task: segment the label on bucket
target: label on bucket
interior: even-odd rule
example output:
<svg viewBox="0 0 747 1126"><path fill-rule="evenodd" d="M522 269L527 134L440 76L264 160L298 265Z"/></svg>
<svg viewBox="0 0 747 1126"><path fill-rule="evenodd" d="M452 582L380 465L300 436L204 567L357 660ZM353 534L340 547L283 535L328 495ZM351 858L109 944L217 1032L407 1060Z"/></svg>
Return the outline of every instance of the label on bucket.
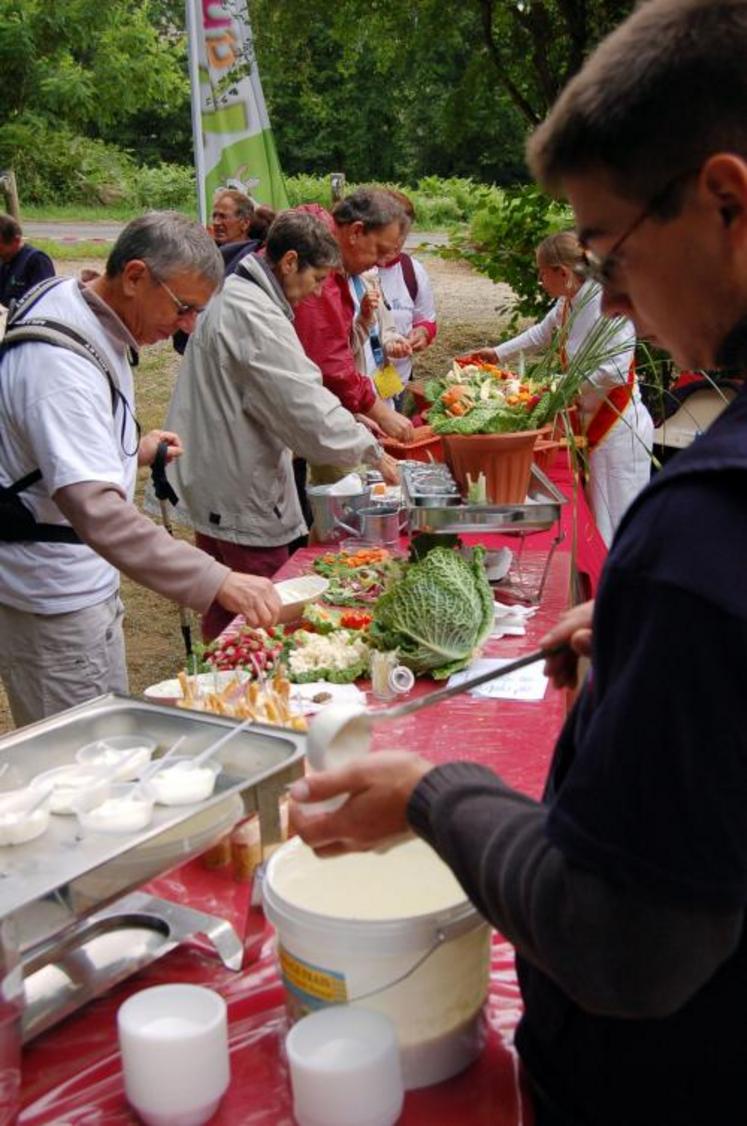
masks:
<svg viewBox="0 0 747 1126"><path fill-rule="evenodd" d="M348 1002L347 986L344 975L315 965L299 958L279 944L278 953L283 980L298 1009L297 1015L329 1005Z"/></svg>

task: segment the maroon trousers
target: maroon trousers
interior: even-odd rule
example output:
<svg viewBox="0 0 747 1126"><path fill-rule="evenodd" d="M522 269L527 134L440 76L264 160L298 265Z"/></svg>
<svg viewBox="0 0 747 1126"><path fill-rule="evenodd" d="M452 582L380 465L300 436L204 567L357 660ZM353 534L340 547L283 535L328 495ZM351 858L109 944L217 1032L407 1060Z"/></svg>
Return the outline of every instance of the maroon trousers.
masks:
<svg viewBox="0 0 747 1126"><path fill-rule="evenodd" d="M261 577L271 578L289 557L289 551L287 546L260 548L246 546L208 536L201 533L195 533L196 546L235 572L257 575ZM234 617L233 613L224 609L218 602L213 602L206 613L202 616L201 623L203 641L208 643L218 636Z"/></svg>

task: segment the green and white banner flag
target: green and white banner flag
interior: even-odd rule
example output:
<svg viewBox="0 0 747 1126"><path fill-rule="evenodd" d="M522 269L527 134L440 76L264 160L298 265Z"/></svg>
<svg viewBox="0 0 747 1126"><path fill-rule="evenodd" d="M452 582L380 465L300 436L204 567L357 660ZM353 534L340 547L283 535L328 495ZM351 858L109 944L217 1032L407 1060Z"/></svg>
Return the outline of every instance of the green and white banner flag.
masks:
<svg viewBox="0 0 747 1126"><path fill-rule="evenodd" d="M278 210L288 207L288 202L269 121L254 53L246 0L187 0L187 19L192 97L192 117L200 219L206 223L215 189L223 185L241 187L259 202Z"/></svg>

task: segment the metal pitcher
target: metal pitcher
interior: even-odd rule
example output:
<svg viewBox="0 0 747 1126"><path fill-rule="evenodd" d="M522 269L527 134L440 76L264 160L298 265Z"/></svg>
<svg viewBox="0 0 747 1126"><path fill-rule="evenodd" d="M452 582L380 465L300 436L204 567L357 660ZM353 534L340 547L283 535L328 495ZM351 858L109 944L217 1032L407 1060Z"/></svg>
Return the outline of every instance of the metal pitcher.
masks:
<svg viewBox="0 0 747 1126"><path fill-rule="evenodd" d="M346 534L358 535L358 529L350 525L356 521L358 510L370 504L370 487L365 487L361 493L345 496L334 495L329 492L329 486L310 486L306 489L313 516L313 525L317 541L321 543L337 542Z"/></svg>
<svg viewBox="0 0 747 1126"><path fill-rule="evenodd" d="M397 506L379 504L371 507L360 507L357 512L359 532L352 528L347 529L360 538L364 543L382 546L389 546L398 543L401 534L405 531L407 523L407 514L406 510Z"/></svg>

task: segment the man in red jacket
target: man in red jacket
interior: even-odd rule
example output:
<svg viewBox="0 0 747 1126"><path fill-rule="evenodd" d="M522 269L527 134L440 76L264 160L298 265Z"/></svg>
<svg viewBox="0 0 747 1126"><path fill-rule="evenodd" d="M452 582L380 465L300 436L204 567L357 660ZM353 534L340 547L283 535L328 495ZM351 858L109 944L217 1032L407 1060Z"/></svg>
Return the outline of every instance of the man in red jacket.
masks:
<svg viewBox="0 0 747 1126"><path fill-rule="evenodd" d="M405 217L400 204L387 191L362 187L337 204L331 214L317 204L303 205L299 210L308 211L324 222L337 241L341 250L343 269L330 274L319 296L313 296L300 303L295 312L296 332L307 354L320 368L325 386L337 396L348 410L392 438L406 442L411 436L412 426L408 419L391 408L379 397L370 378L356 369L351 346L351 332L354 315L354 306L347 279L390 259L396 254Z"/></svg>

